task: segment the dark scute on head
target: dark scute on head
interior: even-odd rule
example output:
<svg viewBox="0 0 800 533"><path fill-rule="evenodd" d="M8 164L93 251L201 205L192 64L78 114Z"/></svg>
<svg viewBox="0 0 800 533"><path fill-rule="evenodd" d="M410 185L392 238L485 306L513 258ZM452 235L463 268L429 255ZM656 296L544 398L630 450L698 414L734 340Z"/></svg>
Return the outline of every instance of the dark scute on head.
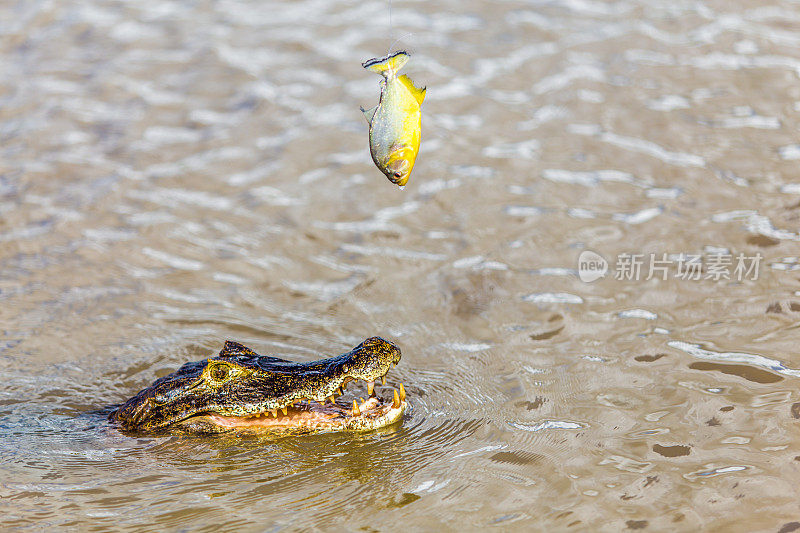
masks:
<svg viewBox="0 0 800 533"><path fill-rule="evenodd" d="M240 365L255 368L260 368L268 371L272 365L277 365L294 364L296 363L275 357L261 355L242 344L234 341L227 340L223 348L220 352L216 359L221 359L227 361L234 362ZM210 359L206 361L211 361L214 359Z"/></svg>
<svg viewBox="0 0 800 533"><path fill-rule="evenodd" d="M254 351L240 343L234 341L226 340L223 348L219 353L219 358L230 357L240 355L258 355Z"/></svg>

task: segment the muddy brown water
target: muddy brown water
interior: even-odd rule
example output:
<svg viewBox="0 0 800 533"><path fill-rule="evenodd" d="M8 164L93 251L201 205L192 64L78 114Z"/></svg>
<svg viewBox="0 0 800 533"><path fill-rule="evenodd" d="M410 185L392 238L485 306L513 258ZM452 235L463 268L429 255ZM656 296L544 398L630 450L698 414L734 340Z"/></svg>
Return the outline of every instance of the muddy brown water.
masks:
<svg viewBox="0 0 800 533"><path fill-rule="evenodd" d="M800 342L800 52L800 6L797 2L513 1L393 2L391 33L386 2L305 1L9 2L0 8L0 530L241 530L485 530L793 531L800 526ZM304 360L340 353L373 334L399 343L404 354L389 383L404 382L414 408L399 425L370 433L321 435L297 438L124 436L106 423L102 412L188 360L204 359L233 338L259 351ZM360 106L377 100L378 77L359 66L408 31L414 34L395 46L412 52L407 74L427 88L421 156L407 188L399 192L371 165ZM589 250L609 263L604 278L581 281L578 257ZM758 273L736 271L737 258L760 258ZM638 276L624 265L640 259Z"/></svg>

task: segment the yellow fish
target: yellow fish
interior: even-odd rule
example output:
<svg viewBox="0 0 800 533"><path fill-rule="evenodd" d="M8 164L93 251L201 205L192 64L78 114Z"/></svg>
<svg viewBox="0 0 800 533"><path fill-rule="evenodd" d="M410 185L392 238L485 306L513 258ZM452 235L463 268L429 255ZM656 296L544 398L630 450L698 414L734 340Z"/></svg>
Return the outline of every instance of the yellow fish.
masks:
<svg viewBox="0 0 800 533"><path fill-rule="evenodd" d="M397 72L409 59L409 54L404 51L400 51L386 57L370 59L361 65L365 68L382 75L380 99L378 105L368 110L361 109L369 125L370 152L375 165L387 176L389 180L402 188L407 183L419 150L421 135L421 115L420 108L425 96L426 88L418 89L407 75L397 76Z"/></svg>

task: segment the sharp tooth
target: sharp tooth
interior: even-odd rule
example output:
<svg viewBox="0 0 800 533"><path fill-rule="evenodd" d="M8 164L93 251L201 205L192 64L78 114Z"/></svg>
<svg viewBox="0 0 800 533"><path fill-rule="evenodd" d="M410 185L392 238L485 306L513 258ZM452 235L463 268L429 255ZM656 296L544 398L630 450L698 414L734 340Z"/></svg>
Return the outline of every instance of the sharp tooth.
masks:
<svg viewBox="0 0 800 533"><path fill-rule="evenodd" d="M385 375L380 377L382 378L381 379L382 385L385 385L386 384L386 380Z"/></svg>
<svg viewBox="0 0 800 533"><path fill-rule="evenodd" d="M272 416L277 418L278 414L277 416L277 409L272 409L271 412Z"/></svg>
<svg viewBox="0 0 800 533"><path fill-rule="evenodd" d="M394 390L392 407L395 408L399 407L401 405L397 390Z"/></svg>
<svg viewBox="0 0 800 533"><path fill-rule="evenodd" d="M401 383L399 387L399 396L401 401L405 401L406 395L404 387L402 383Z"/></svg>
<svg viewBox="0 0 800 533"><path fill-rule="evenodd" d="M352 410L353 416L360 416L360 410L355 400L353 400L353 406Z"/></svg>
<svg viewBox="0 0 800 533"><path fill-rule="evenodd" d="M372 396L374 392L374 381L370 380L371 381L367 381L367 385L368 391L369 396Z"/></svg>
<svg viewBox="0 0 800 533"><path fill-rule="evenodd" d="M281 410L283 414L283 415L287 415L287 407L285 406L281 408ZM402 388L402 385L401 386Z"/></svg>
<svg viewBox="0 0 800 533"><path fill-rule="evenodd" d="M335 399L334 395L332 395L327 398L327 401L328 399L331 403L335 403Z"/></svg>

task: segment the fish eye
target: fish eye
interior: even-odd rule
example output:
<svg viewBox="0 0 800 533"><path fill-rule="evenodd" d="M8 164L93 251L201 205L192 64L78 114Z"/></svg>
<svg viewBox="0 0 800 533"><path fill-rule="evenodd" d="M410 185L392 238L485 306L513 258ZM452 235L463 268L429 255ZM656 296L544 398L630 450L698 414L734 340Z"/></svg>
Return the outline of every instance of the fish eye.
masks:
<svg viewBox="0 0 800 533"><path fill-rule="evenodd" d="M398 171L394 173L394 176L398 178L402 177L402 172Z"/></svg>
<svg viewBox="0 0 800 533"><path fill-rule="evenodd" d="M230 366L223 364L218 364L209 369L209 375L213 380L218 381L223 381L229 376L230 372Z"/></svg>

